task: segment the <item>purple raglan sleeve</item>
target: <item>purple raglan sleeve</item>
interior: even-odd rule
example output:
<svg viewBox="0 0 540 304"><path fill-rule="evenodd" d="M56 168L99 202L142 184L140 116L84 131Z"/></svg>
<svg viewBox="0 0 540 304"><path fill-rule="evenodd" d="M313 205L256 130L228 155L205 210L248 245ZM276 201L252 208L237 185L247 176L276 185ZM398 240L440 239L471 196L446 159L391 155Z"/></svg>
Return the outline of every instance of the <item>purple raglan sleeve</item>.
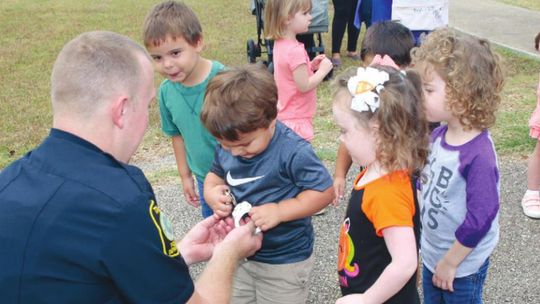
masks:
<svg viewBox="0 0 540 304"><path fill-rule="evenodd" d="M456 239L463 245L470 248L474 248L490 230L492 224L498 213L499 207L499 174L495 152L490 140L486 135L486 141L484 147L480 147L471 159L462 159L461 163L465 165L460 168L461 173L466 179L466 206L467 210L464 221L457 229L455 233Z"/></svg>

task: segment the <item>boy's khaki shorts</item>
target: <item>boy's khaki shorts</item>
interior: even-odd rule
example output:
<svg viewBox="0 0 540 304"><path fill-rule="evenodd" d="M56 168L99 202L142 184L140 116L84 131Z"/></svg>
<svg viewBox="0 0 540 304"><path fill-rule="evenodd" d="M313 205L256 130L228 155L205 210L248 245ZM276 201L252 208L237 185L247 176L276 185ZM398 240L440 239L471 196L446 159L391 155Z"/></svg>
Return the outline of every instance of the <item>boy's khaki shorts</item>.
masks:
<svg viewBox="0 0 540 304"><path fill-rule="evenodd" d="M313 255L305 260L300 262L288 264L270 264L251 261L241 262L235 275L233 289L232 304L251 304L255 303L260 304L282 304L286 303L299 304L307 302L309 288L308 283L314 264L314 260Z"/></svg>

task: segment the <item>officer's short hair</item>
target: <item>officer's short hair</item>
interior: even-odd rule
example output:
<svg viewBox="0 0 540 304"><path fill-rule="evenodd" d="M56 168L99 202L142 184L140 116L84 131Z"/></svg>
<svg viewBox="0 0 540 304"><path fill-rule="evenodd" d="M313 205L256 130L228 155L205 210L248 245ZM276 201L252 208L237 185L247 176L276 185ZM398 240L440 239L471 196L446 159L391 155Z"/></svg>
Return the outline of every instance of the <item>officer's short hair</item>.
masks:
<svg viewBox="0 0 540 304"><path fill-rule="evenodd" d="M201 120L210 133L216 138L232 141L238 140L240 134L254 131L261 128L268 128L277 116L277 89L272 75L265 69L256 65L248 65L243 67L230 69L219 73L210 81L206 91L205 100L201 113Z"/></svg>
<svg viewBox="0 0 540 304"><path fill-rule="evenodd" d="M142 80L143 71L140 60L150 59L143 47L127 37L112 32L100 31L82 33L66 44L61 51L54 64L51 79L51 95L54 115L64 112L83 118L88 118L101 104L120 90L126 90L135 100L137 90Z"/></svg>

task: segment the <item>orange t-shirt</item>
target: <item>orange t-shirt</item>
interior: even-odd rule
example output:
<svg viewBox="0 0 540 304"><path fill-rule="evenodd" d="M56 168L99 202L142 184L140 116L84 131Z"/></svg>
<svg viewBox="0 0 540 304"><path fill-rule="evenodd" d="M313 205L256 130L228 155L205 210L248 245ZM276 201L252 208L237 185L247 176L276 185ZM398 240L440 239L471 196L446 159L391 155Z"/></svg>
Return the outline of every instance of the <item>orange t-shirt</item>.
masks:
<svg viewBox="0 0 540 304"><path fill-rule="evenodd" d="M382 272L391 261L391 257L381 232L386 228L396 226L405 226L414 228L416 240L416 247L418 248L420 232L420 225L415 184L406 171L395 171L361 186L356 186L359 180L365 172L364 170L356 179L344 220L341 227L340 232L338 259L338 270L340 281L340 285L343 295L354 293L363 293L375 282ZM414 275L400 291L386 303L418 303L419 299Z"/></svg>
<svg viewBox="0 0 540 304"><path fill-rule="evenodd" d="M413 190L410 179L406 172L398 172L391 173L362 186L355 186L362 175L359 175L355 181L354 190L364 189L364 191L361 203L362 209L368 219L373 223L377 235L382 237L382 229L393 226L404 226L413 227L413 216L416 210Z"/></svg>

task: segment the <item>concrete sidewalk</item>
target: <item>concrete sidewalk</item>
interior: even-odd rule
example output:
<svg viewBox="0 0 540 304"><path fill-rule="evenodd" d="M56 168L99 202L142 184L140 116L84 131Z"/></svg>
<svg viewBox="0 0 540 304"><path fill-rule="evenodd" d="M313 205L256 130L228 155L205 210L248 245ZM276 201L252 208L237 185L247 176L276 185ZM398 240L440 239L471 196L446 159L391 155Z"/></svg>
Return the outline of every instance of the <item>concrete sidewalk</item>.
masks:
<svg viewBox="0 0 540 304"><path fill-rule="evenodd" d="M540 55L534 48L534 39L540 30L540 11L534 11L509 5L492 0L449 0L450 4L449 13L449 25L461 31L485 38L496 44L506 47L533 57L540 60Z"/></svg>

